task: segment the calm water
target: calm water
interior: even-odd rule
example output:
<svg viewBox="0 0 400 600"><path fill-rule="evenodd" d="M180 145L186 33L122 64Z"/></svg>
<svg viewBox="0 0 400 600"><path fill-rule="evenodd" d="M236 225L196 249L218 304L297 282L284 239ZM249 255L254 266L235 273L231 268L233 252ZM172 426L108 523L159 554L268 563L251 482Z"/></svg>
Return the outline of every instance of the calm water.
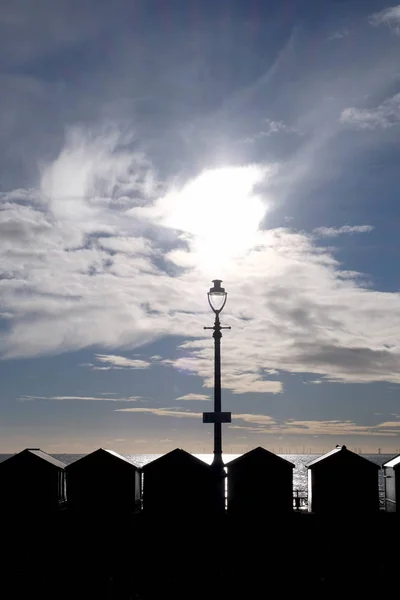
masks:
<svg viewBox="0 0 400 600"><path fill-rule="evenodd" d="M295 466L293 474L293 489L302 492L307 492L307 469L305 465L313 460L320 455L314 454L280 454L281 457L293 463ZM137 466L141 467L161 456L161 454L130 454L125 456L133 462ZM395 456L394 454L366 454L362 456L376 463L381 466ZM75 461L84 456L84 454L53 454L54 457L66 464L70 464ZM196 454L194 455L208 463L212 462L213 454ZM224 462L227 463L240 455L238 454L224 454ZM383 490L383 472L379 470L379 485L381 490ZM0 454L0 462L12 455L7 454Z"/></svg>

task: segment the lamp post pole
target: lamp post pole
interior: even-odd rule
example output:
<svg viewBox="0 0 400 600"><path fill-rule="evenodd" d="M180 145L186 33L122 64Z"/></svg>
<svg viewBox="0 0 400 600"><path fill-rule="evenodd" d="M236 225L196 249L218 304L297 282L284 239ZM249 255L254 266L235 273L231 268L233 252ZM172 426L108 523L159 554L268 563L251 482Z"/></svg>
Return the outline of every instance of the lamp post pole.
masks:
<svg viewBox="0 0 400 600"><path fill-rule="evenodd" d="M227 294L221 286L222 280L213 280L214 285L208 294L208 298L210 306L215 314L214 327L204 327L204 329L213 329L214 347L214 413L203 413L203 423L214 423L214 457L211 465L215 473L217 482L217 511L223 513L225 509L225 476L224 463L222 457L222 423L227 422L231 422L231 413L223 413L221 403L221 347L222 329L231 329L231 327L222 327L220 323L219 315L226 304Z"/></svg>
<svg viewBox="0 0 400 600"><path fill-rule="evenodd" d="M221 413L221 344L222 335L220 322L218 314L215 317L213 337L214 339L214 413ZM214 455L212 465L216 470L222 468L223 470L222 449L222 424L219 422L214 422Z"/></svg>

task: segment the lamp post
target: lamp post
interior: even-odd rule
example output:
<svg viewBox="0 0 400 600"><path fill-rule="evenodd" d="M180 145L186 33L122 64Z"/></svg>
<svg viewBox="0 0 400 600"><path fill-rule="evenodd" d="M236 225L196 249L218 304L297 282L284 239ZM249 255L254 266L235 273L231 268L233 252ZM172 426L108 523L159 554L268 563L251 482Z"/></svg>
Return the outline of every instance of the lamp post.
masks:
<svg viewBox="0 0 400 600"><path fill-rule="evenodd" d="M222 423L231 423L231 413L225 412L221 412L221 362L220 353L222 333L222 329L231 329L231 327L222 327L220 323L219 316L226 304L227 296L225 289L221 286L222 280L213 280L213 284L208 293L208 302L215 315L214 327L204 327L204 329L213 329L214 347L214 412L203 413L203 423L214 423L214 457L211 465L216 475L217 481L217 510L222 513L225 509L225 474L224 465L222 457Z"/></svg>

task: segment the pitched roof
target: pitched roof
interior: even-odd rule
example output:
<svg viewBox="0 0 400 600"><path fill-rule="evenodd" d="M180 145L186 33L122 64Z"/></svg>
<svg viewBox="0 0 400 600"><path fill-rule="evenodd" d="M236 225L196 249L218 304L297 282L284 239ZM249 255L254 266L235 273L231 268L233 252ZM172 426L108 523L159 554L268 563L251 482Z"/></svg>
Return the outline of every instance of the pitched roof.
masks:
<svg viewBox="0 0 400 600"><path fill-rule="evenodd" d="M177 448L150 462L143 466L142 470L145 471L154 467L163 466L168 466L169 463L173 466L180 463L194 465L192 466L203 468L211 472L211 467L207 463L184 450L179 448Z"/></svg>
<svg viewBox="0 0 400 600"><path fill-rule="evenodd" d="M22 458L27 455L32 455L45 461L51 465L61 469L64 469L66 465L52 456L43 451L38 448L27 448L3 461L3 464L8 463L9 460L13 461L17 458Z"/></svg>
<svg viewBox="0 0 400 600"><path fill-rule="evenodd" d="M67 465L66 469L68 470L73 469L76 465L80 466L90 460L97 456L110 457L121 461L128 464L134 469L138 469L129 459L124 456L119 454L112 450L103 448L100 448Z"/></svg>
<svg viewBox="0 0 400 600"><path fill-rule="evenodd" d="M364 461L364 463L368 463L378 469L380 468L379 465L347 449L345 445L341 446L337 445L334 449L327 453L323 455L318 457L306 465L307 468L311 468L318 465L324 461L329 459L334 458L340 455L344 455L359 461Z"/></svg>
<svg viewBox="0 0 400 600"><path fill-rule="evenodd" d="M248 452L232 460L226 464L228 468L237 464L244 463L249 460L251 461L270 462L280 463L282 467L286 466L294 469L295 465L289 461L261 447L256 447Z"/></svg>
<svg viewBox="0 0 400 600"><path fill-rule="evenodd" d="M393 458L389 461L384 464L383 467L395 468L400 465L400 455L397 456Z"/></svg>

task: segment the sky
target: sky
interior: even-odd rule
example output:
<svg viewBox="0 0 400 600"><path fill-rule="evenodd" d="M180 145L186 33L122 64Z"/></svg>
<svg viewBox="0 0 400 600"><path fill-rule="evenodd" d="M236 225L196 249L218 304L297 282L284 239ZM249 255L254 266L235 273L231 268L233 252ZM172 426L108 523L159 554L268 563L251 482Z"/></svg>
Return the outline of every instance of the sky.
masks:
<svg viewBox="0 0 400 600"><path fill-rule="evenodd" d="M326 452L339 443L366 452L398 453L400 446L400 339L398 166L400 158L400 6L378 0L62 0L2 0L0 16L0 453L38 446L50 453L87 453L104 446L121 453L163 453L180 446L191 452L212 452L212 425L202 424L202 413L213 410L213 338L203 327L214 324L206 295L213 279L221 279L229 295L220 321L231 328L222 337L222 407L232 413L232 424L223 426L225 453L240 453L260 445L275 452Z"/></svg>

